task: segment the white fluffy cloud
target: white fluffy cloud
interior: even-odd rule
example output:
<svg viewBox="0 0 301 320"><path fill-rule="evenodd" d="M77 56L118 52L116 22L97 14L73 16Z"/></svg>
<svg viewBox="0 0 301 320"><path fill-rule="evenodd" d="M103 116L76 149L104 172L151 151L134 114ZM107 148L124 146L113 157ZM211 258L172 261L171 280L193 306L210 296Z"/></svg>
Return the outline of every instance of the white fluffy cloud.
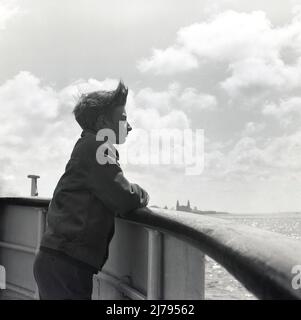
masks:
<svg viewBox="0 0 301 320"><path fill-rule="evenodd" d="M242 136L252 136L252 135L260 133L265 127L266 126L265 123L256 123L251 121L251 122L246 123L244 130L242 132Z"/></svg>
<svg viewBox="0 0 301 320"><path fill-rule="evenodd" d="M294 133L277 137L265 139L263 143L259 143L255 137L251 137L245 136L236 141L231 148L227 151L217 148L208 154L208 160L207 164L208 170L208 174L213 175L214 179L218 177L225 179L227 181L242 180L254 182L261 180L277 181L282 175L289 181L292 176L299 175L301 168L301 130Z"/></svg>
<svg viewBox="0 0 301 320"><path fill-rule="evenodd" d="M177 36L177 42L189 51L202 59L226 61L228 62L237 61L250 57L259 58L276 58L275 48L277 48L279 40L276 39L275 36L271 36L271 26L264 12L258 11L251 13L240 13L233 11L227 11L213 16L210 20L201 23L197 23L179 30Z"/></svg>
<svg viewBox="0 0 301 320"><path fill-rule="evenodd" d="M285 126L289 125L291 123L295 120L297 120L300 124L301 110L301 97L297 96L295 97L291 97L287 99L280 99L279 103L270 103L265 105L262 111L263 114L266 115L272 116L279 120L282 125Z"/></svg>
<svg viewBox="0 0 301 320"><path fill-rule="evenodd" d="M231 96L235 96L245 89L252 88L257 88L257 90L262 90L271 89L275 92L289 92L298 87L301 80L301 59L299 58L297 62L293 66L287 65L280 59L276 59L275 61L271 61L255 58L250 58L229 64L229 69L231 72L231 76L221 82L221 86Z"/></svg>
<svg viewBox="0 0 301 320"><path fill-rule="evenodd" d="M137 68L138 66L139 71L144 72L152 71L156 74L174 74L175 70L180 71L185 71L195 69L198 67L198 63L197 59L193 55L181 48L172 47L165 50L153 49L153 53L151 58L147 59L143 59L137 63Z"/></svg>
<svg viewBox="0 0 301 320"><path fill-rule="evenodd" d="M168 65L168 73L175 73L187 71L197 67L201 69L203 65L221 63L229 69L222 75L220 85L230 96L235 96L243 89L251 87L283 89L292 90L300 84L301 62L299 58L301 51L301 16L299 11L294 11L295 15L289 24L279 27L274 27L263 11L255 11L250 13L238 12L229 10L213 15L205 21L181 28L177 33L176 41L174 45L165 49L156 50L154 55L148 59L144 59L144 71L154 72L155 74L166 73L163 65ZM181 56L188 63L168 63L184 52L186 54ZM192 57L196 58L199 63L190 64Z"/></svg>
<svg viewBox="0 0 301 320"><path fill-rule="evenodd" d="M15 4L14 5L14 1L2 1L4 0L0 1L0 30L1 30L5 29L9 21L16 16L24 12L20 9L20 7Z"/></svg>
<svg viewBox="0 0 301 320"><path fill-rule="evenodd" d="M196 112L206 110L212 110L216 109L217 105L217 100L215 96L203 93L199 93L195 88L185 88L181 94L179 98L179 103L183 108L185 110L190 110Z"/></svg>
<svg viewBox="0 0 301 320"><path fill-rule="evenodd" d="M136 94L135 98L136 104L141 108L152 108L158 110L162 115L169 111L176 109L187 112L187 111L198 112L206 110L212 110L216 109L217 105L217 100L215 96L201 92L200 92L195 88L190 87L186 88L181 88L180 83L171 83L165 91L155 91L151 88L146 88L142 89Z"/></svg>

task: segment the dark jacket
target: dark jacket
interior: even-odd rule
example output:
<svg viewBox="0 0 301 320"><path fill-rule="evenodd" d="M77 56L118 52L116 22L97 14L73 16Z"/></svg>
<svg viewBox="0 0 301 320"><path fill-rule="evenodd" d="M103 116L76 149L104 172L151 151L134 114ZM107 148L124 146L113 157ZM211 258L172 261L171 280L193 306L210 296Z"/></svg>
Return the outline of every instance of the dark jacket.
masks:
<svg viewBox="0 0 301 320"><path fill-rule="evenodd" d="M107 163L102 165L97 162L96 157L97 148L104 142L96 141L95 132L84 130L75 145L70 158L65 168L65 172L60 179L54 191L53 197L49 205L47 216L47 227L41 242L41 246L57 250L100 270L108 257L109 244L114 234L114 217L123 215L132 210L142 206L141 186L131 183L125 178L118 162L118 152L112 145L108 155L116 164ZM117 158L113 156L116 150Z"/></svg>

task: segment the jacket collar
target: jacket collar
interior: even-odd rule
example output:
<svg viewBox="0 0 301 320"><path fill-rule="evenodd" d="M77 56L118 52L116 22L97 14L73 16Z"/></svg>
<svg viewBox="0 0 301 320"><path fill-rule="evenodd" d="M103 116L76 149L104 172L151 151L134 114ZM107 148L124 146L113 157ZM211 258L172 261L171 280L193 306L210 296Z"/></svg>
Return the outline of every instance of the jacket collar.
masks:
<svg viewBox="0 0 301 320"><path fill-rule="evenodd" d="M109 154L114 155L115 153L116 157L117 162L119 159L119 153L117 149L115 148L113 144L109 143L107 143L108 147L108 149L106 153ZM84 129L81 134L81 137L83 137L87 135L88 134L96 135L95 136L95 140L96 138L96 136L97 132L93 130L89 129Z"/></svg>
<svg viewBox="0 0 301 320"><path fill-rule="evenodd" d="M81 134L81 137L85 136L87 134L91 134L96 135L97 132L91 129L84 129Z"/></svg>

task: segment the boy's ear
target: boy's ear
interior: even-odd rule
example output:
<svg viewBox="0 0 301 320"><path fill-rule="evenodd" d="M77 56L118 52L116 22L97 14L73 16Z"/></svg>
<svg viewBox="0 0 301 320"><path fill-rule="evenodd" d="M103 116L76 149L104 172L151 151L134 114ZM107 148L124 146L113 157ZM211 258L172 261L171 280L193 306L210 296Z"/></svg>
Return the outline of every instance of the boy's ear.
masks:
<svg viewBox="0 0 301 320"><path fill-rule="evenodd" d="M97 120L96 124L97 128L107 128L111 126L111 123L108 118L104 115L100 115Z"/></svg>
<svg viewBox="0 0 301 320"><path fill-rule="evenodd" d="M99 117L97 118L95 126L96 126L96 130L100 130L99 129L104 127L104 120L102 114L101 116L97 116Z"/></svg>

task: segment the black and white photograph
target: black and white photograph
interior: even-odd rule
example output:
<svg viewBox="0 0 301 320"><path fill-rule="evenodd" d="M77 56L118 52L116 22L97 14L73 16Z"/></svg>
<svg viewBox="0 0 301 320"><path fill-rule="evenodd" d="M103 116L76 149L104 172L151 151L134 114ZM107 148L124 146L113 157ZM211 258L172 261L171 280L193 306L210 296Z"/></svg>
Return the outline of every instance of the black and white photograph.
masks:
<svg viewBox="0 0 301 320"><path fill-rule="evenodd" d="M197 313L194 304L204 300L227 300L251 303L261 300L301 300L301 0L139 0L0 0L0 300L31 301L38 305L40 300L102 300L108 303L102 314L111 319L122 318L180 316L193 318ZM154 303L146 309L138 304L149 300Z"/></svg>

